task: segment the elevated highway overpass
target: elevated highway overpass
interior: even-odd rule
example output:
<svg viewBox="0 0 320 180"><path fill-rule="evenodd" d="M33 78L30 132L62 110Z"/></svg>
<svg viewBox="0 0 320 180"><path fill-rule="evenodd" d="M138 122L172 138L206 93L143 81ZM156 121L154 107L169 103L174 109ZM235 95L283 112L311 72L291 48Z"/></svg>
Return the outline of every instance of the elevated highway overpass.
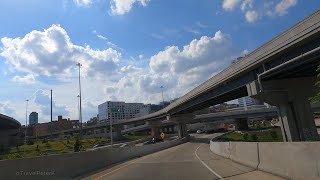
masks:
<svg viewBox="0 0 320 180"><path fill-rule="evenodd" d="M1 114L0 115L0 144L3 145L7 146L8 145L12 145L16 144L19 139L19 134L21 125L20 122L11 117Z"/></svg>
<svg viewBox="0 0 320 180"><path fill-rule="evenodd" d="M160 123L152 123L152 121L159 121L166 117L167 119L179 123L180 137L186 136L186 121L193 118L193 112L214 105L249 95L250 96L278 107L279 117L283 125L282 132L286 141L302 141L319 138L316 129L312 115L310 104L308 98L316 94L318 90L314 85L316 80L316 70L319 65L320 49L319 43L320 37L320 9L295 25L252 52L195 88L163 109L154 113L141 117L132 119L126 122L127 123L144 120L150 122L150 126L155 127Z"/></svg>

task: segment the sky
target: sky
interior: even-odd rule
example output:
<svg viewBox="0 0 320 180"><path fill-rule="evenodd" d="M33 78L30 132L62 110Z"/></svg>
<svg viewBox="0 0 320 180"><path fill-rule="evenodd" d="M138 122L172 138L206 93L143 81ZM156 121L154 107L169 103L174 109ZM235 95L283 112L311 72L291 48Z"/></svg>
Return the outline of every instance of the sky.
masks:
<svg viewBox="0 0 320 180"><path fill-rule="evenodd" d="M73 119L78 119L78 71L77 62L81 63L82 104L84 121L97 115L98 110L97 106L106 101L117 101L151 103L158 103L162 101L161 90L160 86L163 86L164 99L169 100L180 97L214 75L226 68L235 58L251 52L314 12L320 7L319 1L285 0L105 0L30 0L26 1L14 0L0 0L0 113L8 115L25 124L26 110L26 100L28 99L28 114L33 111L39 112L39 122L50 122L50 90L53 89L53 110L54 120L59 115Z"/></svg>

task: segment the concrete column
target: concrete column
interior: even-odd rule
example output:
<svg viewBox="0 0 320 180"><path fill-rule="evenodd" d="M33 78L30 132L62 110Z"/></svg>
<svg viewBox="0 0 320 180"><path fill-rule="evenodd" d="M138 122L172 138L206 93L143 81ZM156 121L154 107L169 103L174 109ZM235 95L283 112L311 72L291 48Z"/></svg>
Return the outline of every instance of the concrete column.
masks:
<svg viewBox="0 0 320 180"><path fill-rule="evenodd" d="M168 117L169 120L177 123L178 124L177 126L179 137L180 138L188 137L187 128L186 124L191 121L194 117L195 116L191 113L187 114L182 114L171 116Z"/></svg>
<svg viewBox="0 0 320 180"><path fill-rule="evenodd" d="M151 128L151 131L154 138L156 139L160 139L160 127L161 121L149 121L147 122L148 126L152 127Z"/></svg>
<svg viewBox="0 0 320 180"><path fill-rule="evenodd" d="M178 132L179 138L189 137L188 136L186 123L185 122L181 122L179 123L178 124Z"/></svg>
<svg viewBox="0 0 320 180"><path fill-rule="evenodd" d="M235 130L239 130L239 131L243 130L247 130L249 129L248 125L247 118L236 118L235 121Z"/></svg>
<svg viewBox="0 0 320 180"><path fill-rule="evenodd" d="M281 128L283 136L284 141L310 141L319 140L319 135L318 135L310 103L308 99L316 94L317 90L315 86L315 78L297 78L293 79L275 80L263 82L259 85L256 81L251 83L252 84L247 85L248 94L253 97L264 101L269 104L274 105L278 107L279 119L281 123Z"/></svg>

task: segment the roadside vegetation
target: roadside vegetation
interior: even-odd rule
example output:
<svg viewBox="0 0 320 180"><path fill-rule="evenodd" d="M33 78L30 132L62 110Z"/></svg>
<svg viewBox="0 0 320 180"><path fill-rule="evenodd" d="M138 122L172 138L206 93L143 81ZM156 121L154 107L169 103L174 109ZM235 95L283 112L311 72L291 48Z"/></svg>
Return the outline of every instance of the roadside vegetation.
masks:
<svg viewBox="0 0 320 180"><path fill-rule="evenodd" d="M110 143L110 139L105 137L97 138L92 138L84 139L80 141L77 137L68 137L70 136L56 139L46 139L28 140L26 145L18 145L14 147L5 147L2 145L0 145L0 160L6 159L27 158L39 156L44 156L54 154L70 153L73 152L85 151L90 148L97 144ZM148 135L134 136L129 135L125 137L124 141L130 141L148 137Z"/></svg>
<svg viewBox="0 0 320 180"><path fill-rule="evenodd" d="M272 127L270 123L269 122L267 123L256 123L250 126L249 125L249 130L245 131L235 131L224 135L218 138L218 141L237 141L256 142L283 142L282 135L280 127Z"/></svg>

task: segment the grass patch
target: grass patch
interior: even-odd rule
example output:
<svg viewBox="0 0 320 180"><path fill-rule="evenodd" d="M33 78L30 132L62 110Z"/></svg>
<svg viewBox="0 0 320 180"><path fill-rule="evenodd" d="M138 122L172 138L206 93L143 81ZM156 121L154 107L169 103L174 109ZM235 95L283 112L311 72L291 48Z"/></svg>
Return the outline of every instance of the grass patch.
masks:
<svg viewBox="0 0 320 180"><path fill-rule="evenodd" d="M283 140L281 130L280 128L271 128L271 129L260 131L250 131L239 133L241 132L233 132L222 136L217 140L224 141L238 141L257 142L283 142Z"/></svg>

